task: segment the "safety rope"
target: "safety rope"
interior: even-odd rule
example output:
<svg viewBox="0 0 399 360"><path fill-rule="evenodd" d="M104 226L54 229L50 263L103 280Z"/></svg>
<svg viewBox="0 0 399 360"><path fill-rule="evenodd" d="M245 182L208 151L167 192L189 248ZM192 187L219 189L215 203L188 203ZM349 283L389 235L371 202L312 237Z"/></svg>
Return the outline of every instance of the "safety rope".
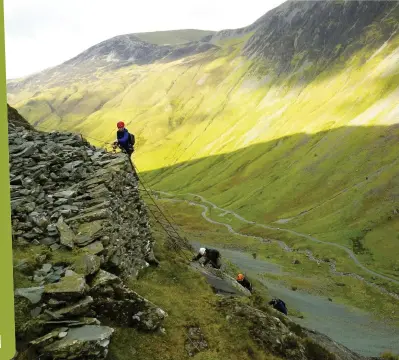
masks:
<svg viewBox="0 0 399 360"><path fill-rule="evenodd" d="M138 174L138 171L133 162L128 154L127 155L132 168L132 172L136 175L139 182L143 188L145 193L147 194L150 200L164 219L169 226L171 230L168 230L164 223L161 222L159 218L155 215L150 206L147 207L151 213L156 221L158 222L165 232L169 237L173 250L181 252L185 257L185 253L182 251L184 248L191 251L191 248L185 240L181 236L179 233L171 223L165 214L154 199L151 194L151 190L149 191L146 186L144 182ZM175 234L173 236L171 232Z"/></svg>
<svg viewBox="0 0 399 360"><path fill-rule="evenodd" d="M151 204L146 204L149 212L157 223L159 224L169 239L168 244L171 247L176 251L181 253L186 259L190 259L187 255L183 250L187 250L192 251L192 247L179 233L165 214L165 210L164 212L157 203L154 198L151 194L153 192L145 182L139 175L139 172L136 165L133 162L131 158L126 152L122 150L128 158L131 166L133 175L135 176L142 188L144 192L142 195L146 194L153 205L157 211L153 211L151 208ZM84 141L88 139L93 140L107 146L113 146L113 144L100 139L95 138L81 134L76 135L80 135L81 139ZM54 129L49 127L36 126L34 128L45 132L50 131L54 131ZM161 217L165 220L166 224L159 219ZM161 215L159 216L154 213L157 212ZM173 223L175 221L172 219ZM104 148L107 150L107 147Z"/></svg>

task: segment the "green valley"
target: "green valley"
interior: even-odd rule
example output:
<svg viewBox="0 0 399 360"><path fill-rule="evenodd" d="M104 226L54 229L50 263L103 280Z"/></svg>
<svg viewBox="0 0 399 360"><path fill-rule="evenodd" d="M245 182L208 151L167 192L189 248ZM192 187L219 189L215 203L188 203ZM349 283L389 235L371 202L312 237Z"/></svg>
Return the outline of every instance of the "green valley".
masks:
<svg viewBox="0 0 399 360"><path fill-rule="evenodd" d="M313 236L322 241L340 245L352 251L363 266L391 280L374 277L357 266L344 250L281 231L254 228L231 217L225 218L238 230L283 240L293 248L310 250L319 257L334 259L338 270L356 273L393 292L399 293L399 165L397 157L399 132L399 6L393 2L288 2L271 11L247 28L216 33L209 32L174 35L135 34L135 38L120 38L137 44L141 62L131 63L126 53L117 54L105 47L96 47L94 60L87 60L86 55L42 73L8 83L8 101L39 130L65 130L82 133L92 144L109 148L115 137L116 122L122 119L137 138L133 159L140 173L152 189L173 193L178 197L190 193L198 194L222 208L233 211L250 221ZM385 315L397 304L381 310ZM120 55L120 66L111 61ZM341 295L347 301L356 294ZM356 282L355 289L365 290ZM370 297L369 292L360 302Z"/></svg>

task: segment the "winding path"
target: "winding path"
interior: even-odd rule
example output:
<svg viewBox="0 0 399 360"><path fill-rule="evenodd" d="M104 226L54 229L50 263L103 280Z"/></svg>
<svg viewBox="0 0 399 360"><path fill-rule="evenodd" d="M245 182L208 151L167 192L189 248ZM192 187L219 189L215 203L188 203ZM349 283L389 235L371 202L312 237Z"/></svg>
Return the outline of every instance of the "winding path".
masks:
<svg viewBox="0 0 399 360"><path fill-rule="evenodd" d="M221 208L199 195L190 193L188 195L196 197L209 206L192 201L173 198L165 198L161 200L177 202L186 202L194 206L200 206L203 210L202 215L205 220L213 224L225 226L229 232L235 235L256 239L265 242L270 242L272 241L258 236L243 234L235 231L231 225L211 219L207 216L208 206L213 208L232 215L243 222L265 228L265 229L274 230L285 232L304 238L317 243L326 244L339 248L347 252L357 265L365 271L373 275L399 285L399 281L371 270L366 267L358 260L353 252L344 246L334 243L322 241L309 235L303 234L292 230L269 226L250 221L232 211ZM392 296L397 299L399 299L399 295L395 293L389 292L384 288L369 281L357 274L347 273L342 273L337 271L334 263L329 262L330 269L335 275L344 276L351 276L367 283L367 284L377 288L381 291ZM315 258L310 251L299 251L299 253L304 253L309 259L318 263L326 262L325 261ZM273 240L277 243L286 251L293 251L286 243L280 240ZM154 193L163 194L169 196L175 196L172 194L161 191L153 191Z"/></svg>

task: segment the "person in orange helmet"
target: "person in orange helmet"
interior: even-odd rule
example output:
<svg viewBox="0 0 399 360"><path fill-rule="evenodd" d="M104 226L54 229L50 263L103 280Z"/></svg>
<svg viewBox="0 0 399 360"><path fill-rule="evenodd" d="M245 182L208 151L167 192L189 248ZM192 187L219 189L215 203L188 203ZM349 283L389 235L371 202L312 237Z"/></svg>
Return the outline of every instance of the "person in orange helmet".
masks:
<svg viewBox="0 0 399 360"><path fill-rule="evenodd" d="M129 133L129 132L125 127L125 126L124 122L120 121L117 124L117 139L114 143L114 149L117 145L118 146L124 150L125 150L128 155L131 156L131 155L134 151L135 138L133 134Z"/></svg>
<svg viewBox="0 0 399 360"><path fill-rule="evenodd" d="M242 273L238 274L236 279L239 284L250 291L251 293L253 289L251 282L243 275L244 274L240 274Z"/></svg>

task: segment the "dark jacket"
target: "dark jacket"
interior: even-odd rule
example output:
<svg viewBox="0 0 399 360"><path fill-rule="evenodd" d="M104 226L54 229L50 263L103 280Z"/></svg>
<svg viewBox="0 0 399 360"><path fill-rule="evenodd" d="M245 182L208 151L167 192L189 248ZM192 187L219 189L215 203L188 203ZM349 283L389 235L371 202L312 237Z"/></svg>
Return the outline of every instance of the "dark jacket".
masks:
<svg viewBox="0 0 399 360"><path fill-rule="evenodd" d="M237 281L239 284L247 289L251 292L252 292L252 285L249 280L247 280L244 276L244 279L240 281L238 279Z"/></svg>
<svg viewBox="0 0 399 360"><path fill-rule="evenodd" d="M269 305L272 305L274 309L275 309L287 315L288 311L287 310L286 304L280 299L274 299L269 302Z"/></svg>
<svg viewBox="0 0 399 360"><path fill-rule="evenodd" d="M117 131L117 141L120 147L122 147L125 151L129 152L129 150L132 150L134 143L134 135L133 137L126 128L122 131L124 132Z"/></svg>
<svg viewBox="0 0 399 360"><path fill-rule="evenodd" d="M215 264L220 256L219 250L211 249L206 248L205 254L203 256L205 257L204 265L208 264L211 260ZM199 260L202 256L201 254L199 254L196 256L191 260L195 261Z"/></svg>

